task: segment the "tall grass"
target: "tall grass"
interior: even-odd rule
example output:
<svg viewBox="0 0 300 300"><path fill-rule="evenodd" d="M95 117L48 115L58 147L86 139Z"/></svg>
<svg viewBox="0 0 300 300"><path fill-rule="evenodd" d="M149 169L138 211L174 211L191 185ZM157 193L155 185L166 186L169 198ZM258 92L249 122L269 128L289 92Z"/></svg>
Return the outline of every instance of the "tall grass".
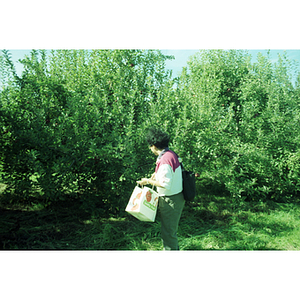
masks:
<svg viewBox="0 0 300 300"><path fill-rule="evenodd" d="M26 206L10 209L1 205L0 234L3 249L57 249L80 250L162 250L160 235L160 223L159 214L155 223L147 223L141 222L125 212L119 218L102 218L83 209L71 200L63 204L50 206L43 208L32 203ZM186 204L179 225L178 236L180 248L184 251L191 250L300 250L300 207L298 202L292 204L284 203L265 202L257 203L246 202L236 208L229 196L219 196L204 194L199 196L197 202Z"/></svg>
<svg viewBox="0 0 300 300"><path fill-rule="evenodd" d="M300 208L298 204L291 205L287 204L263 203L259 204L247 203L244 208L239 210L230 209L229 205L225 205L227 199L215 198L214 201L210 201L208 206L202 205L192 209L185 213L186 218L183 217L180 228L180 241L182 250L300 250L300 244L299 236L300 230L300 217L299 219Z"/></svg>

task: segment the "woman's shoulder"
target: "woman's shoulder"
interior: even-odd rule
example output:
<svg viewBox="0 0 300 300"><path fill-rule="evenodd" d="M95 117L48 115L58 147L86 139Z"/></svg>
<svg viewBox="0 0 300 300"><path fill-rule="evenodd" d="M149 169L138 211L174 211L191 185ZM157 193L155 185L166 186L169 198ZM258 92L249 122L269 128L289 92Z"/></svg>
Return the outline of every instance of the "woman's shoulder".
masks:
<svg viewBox="0 0 300 300"><path fill-rule="evenodd" d="M173 150L168 150L162 157L160 161L160 163L161 165L166 164L170 165L172 167L173 171L178 168L180 164L178 158L178 157L175 152L171 151Z"/></svg>
<svg viewBox="0 0 300 300"><path fill-rule="evenodd" d="M173 158L178 160L179 157L178 156L174 151L170 150L169 150L165 153L166 157Z"/></svg>

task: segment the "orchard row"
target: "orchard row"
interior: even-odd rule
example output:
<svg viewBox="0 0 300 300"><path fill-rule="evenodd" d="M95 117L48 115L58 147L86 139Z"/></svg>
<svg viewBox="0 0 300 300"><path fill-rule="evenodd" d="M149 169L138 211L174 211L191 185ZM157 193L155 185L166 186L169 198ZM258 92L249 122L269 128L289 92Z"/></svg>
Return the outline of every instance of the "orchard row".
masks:
<svg viewBox="0 0 300 300"><path fill-rule="evenodd" d="M206 181L231 193L236 202L246 199L256 200L268 198L279 199L297 194L299 190L299 136L300 94L299 81L294 87L291 83L290 74L293 67L287 57L279 57L278 63L272 64L267 58L260 55L254 65L245 51L205 50L194 55L179 77L172 79L170 72L165 67L166 60L172 58L163 55L160 51L148 50L61 50L48 52L40 50L23 59L24 71L21 76L17 75L8 51L3 51L0 62L1 79L3 86L0 96L0 129L3 133L0 138L0 150L2 182L7 185L6 193L24 198L35 197L46 202L58 201L68 197L80 199L87 208L115 214L123 210L137 179L153 172L155 161L142 136L149 126L158 125L169 133L172 139L171 148L181 156L185 167L199 173L198 183Z"/></svg>

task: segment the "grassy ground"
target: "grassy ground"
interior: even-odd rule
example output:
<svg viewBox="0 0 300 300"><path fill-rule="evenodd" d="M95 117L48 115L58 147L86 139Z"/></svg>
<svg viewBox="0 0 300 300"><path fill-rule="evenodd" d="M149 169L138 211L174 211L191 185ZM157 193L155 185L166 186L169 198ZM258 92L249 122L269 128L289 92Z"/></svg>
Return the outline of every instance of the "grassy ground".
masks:
<svg viewBox="0 0 300 300"><path fill-rule="evenodd" d="M162 250L160 235L160 226L159 215L155 223L147 223L141 222L125 212L122 218L96 218L81 208L78 204L71 200L44 208L38 205L0 206L0 248L4 250L17 249L23 250L28 249L38 250L42 249L69 250ZM178 236L181 250L300 250L300 203L289 204L268 202L269 203L245 203L238 208L233 206L230 197L202 194L195 202L186 204L179 226ZM127 203L124 199L124 208Z"/></svg>
<svg viewBox="0 0 300 300"><path fill-rule="evenodd" d="M211 196L210 199L203 200L202 203L186 209L180 228L179 233L182 250L300 250L300 207L298 204L266 203L245 203L242 208L234 209L230 206L230 198L220 198Z"/></svg>

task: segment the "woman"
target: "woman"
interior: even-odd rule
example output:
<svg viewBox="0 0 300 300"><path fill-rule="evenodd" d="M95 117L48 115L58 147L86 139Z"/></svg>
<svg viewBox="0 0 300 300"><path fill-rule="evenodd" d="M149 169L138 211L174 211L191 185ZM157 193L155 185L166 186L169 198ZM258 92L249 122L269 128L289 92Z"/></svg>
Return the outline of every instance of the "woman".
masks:
<svg viewBox="0 0 300 300"><path fill-rule="evenodd" d="M158 156L156 163L155 174L154 172L150 179L146 178L142 178L141 181L137 181L138 184L144 185L148 184L152 186L156 186L159 194L159 208L161 223L161 234L164 250L179 250L177 235L178 225L185 201L182 191L182 175L181 166L177 155L168 148L169 140L168 134L156 128L151 128L146 135L146 140L152 152Z"/></svg>

